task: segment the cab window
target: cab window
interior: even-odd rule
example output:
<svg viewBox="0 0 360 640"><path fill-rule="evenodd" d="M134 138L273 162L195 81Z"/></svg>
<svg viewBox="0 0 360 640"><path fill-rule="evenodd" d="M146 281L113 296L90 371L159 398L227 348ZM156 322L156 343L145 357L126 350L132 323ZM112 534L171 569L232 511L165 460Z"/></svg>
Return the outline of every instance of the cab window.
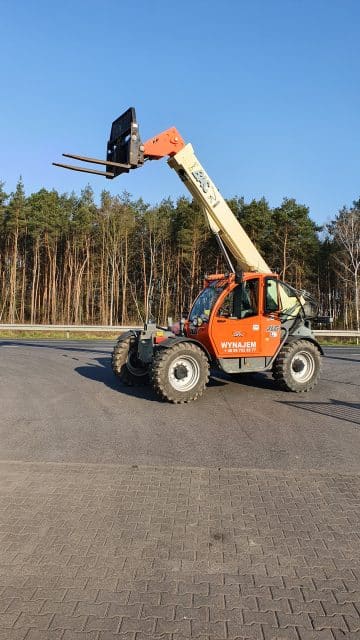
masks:
<svg viewBox="0 0 360 640"><path fill-rule="evenodd" d="M265 313L269 313L274 312L279 310L278 285L278 281L273 278L267 278L265 284L265 302L264 306L265 310Z"/></svg>
<svg viewBox="0 0 360 640"><path fill-rule="evenodd" d="M258 315L258 301L259 283L258 279L250 279L236 286L228 295L223 302L218 312L218 315L228 317L239 319Z"/></svg>

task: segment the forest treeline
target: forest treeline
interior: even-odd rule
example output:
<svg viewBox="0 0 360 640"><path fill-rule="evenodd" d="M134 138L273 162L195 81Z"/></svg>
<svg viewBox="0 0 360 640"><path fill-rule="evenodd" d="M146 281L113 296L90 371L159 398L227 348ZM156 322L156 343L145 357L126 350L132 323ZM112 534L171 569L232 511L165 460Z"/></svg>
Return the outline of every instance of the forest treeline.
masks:
<svg viewBox="0 0 360 640"><path fill-rule="evenodd" d="M99 203L95 203L93 191L88 186L79 194L61 194L43 189L26 197L21 178L14 193L6 194L4 184L0 182L0 323L126 324L132 322L139 323L150 313L160 323L166 322L168 316L178 318L182 310L188 309L202 284L204 274L221 271L225 268L216 243L197 204L184 197L174 201L166 199L156 206L149 205L141 199L135 200L126 192L116 197L103 190ZM321 228L312 221L307 207L288 197L277 207L271 208L264 198L246 203L243 198L235 197L227 202L272 269L296 288L309 290L319 300L321 313L334 317L334 326L359 327L360 229L360 199L337 213L326 227Z"/></svg>

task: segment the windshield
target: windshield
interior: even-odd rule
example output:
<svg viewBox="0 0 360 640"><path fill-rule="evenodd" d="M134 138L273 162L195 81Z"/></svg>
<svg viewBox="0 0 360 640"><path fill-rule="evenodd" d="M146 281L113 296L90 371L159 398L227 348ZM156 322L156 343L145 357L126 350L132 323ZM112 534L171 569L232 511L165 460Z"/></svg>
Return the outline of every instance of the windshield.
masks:
<svg viewBox="0 0 360 640"><path fill-rule="evenodd" d="M196 318L201 317L202 321L207 321L209 318L211 310L219 296L223 292L223 287L219 286L219 281L217 281L205 288L200 294L196 300L191 310L189 317L190 323Z"/></svg>

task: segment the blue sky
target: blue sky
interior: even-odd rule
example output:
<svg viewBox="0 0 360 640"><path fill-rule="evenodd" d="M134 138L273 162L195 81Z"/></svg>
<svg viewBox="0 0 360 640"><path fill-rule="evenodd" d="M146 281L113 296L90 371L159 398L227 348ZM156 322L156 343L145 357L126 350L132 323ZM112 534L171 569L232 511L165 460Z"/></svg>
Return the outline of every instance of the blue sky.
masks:
<svg viewBox="0 0 360 640"><path fill-rule="evenodd" d="M285 195L309 206L312 218L323 223L360 195L360 129L359 125L360 101L360 3L356 0L183 0L178 3L160 0L64 0L60 2L0 0L0 44L1 66L0 95L0 177L7 191L13 190L21 173L28 193L43 187L64 191L79 190L90 182L97 196L104 187L115 194L125 190L152 203L186 193L182 184L164 161L155 162L112 181L57 169L50 165L66 151L103 158L112 120L130 106L135 107L143 141L174 124L186 140L192 143L201 162L225 197L242 196L247 200L264 196L275 207Z"/></svg>

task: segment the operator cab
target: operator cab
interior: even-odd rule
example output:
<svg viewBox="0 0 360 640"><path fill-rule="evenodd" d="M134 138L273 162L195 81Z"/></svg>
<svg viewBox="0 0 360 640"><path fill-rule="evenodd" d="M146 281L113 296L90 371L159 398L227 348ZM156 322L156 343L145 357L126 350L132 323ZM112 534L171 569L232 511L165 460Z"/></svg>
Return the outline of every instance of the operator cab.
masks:
<svg viewBox="0 0 360 640"><path fill-rule="evenodd" d="M276 274L263 274L248 272L242 274L241 282L234 274L221 274L209 276L205 279L204 288L195 301L185 325L185 335L201 342L214 358L247 358L252 357L270 358L276 353L282 338L298 317L300 312L305 317L303 304L298 292L288 285L280 281Z"/></svg>

